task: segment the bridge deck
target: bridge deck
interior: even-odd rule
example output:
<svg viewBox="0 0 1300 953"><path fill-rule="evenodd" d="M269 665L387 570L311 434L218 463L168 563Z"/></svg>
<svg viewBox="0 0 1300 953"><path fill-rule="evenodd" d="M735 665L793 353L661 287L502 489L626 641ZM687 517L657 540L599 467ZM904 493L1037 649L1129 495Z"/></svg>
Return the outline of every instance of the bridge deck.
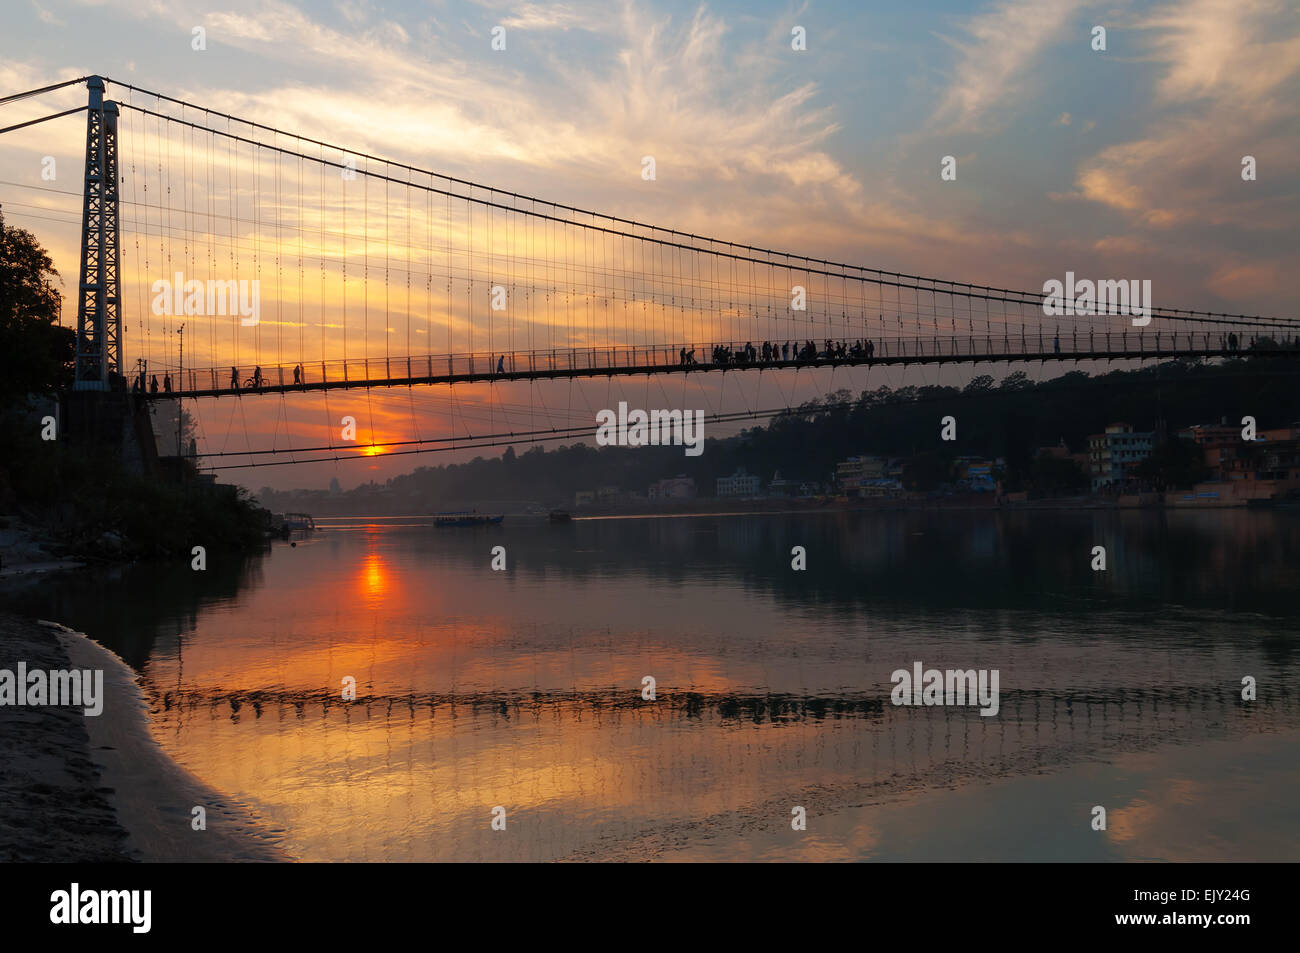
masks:
<svg viewBox="0 0 1300 953"><path fill-rule="evenodd" d="M147 399L193 398L462 383L739 370L961 363L1009 363L1043 361L1145 360L1295 353L1300 351L1244 351L1223 346L1208 335L1143 334L1135 332L1100 335L1089 342L1063 341L1058 349L1050 339L970 337L907 338L876 340L872 356L864 353L835 357L761 359L743 360L735 352L725 363L713 360L714 345L687 345L684 350L695 353L695 359L682 362L682 346L628 346L431 355L261 366L261 384L256 383L254 366L185 369L182 387L143 394ZM729 344L738 353L744 344Z"/></svg>

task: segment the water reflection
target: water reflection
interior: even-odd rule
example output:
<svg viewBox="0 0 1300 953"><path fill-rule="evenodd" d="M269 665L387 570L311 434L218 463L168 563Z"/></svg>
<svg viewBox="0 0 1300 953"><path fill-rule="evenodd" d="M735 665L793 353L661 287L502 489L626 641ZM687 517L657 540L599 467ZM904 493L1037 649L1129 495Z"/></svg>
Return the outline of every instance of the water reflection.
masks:
<svg viewBox="0 0 1300 953"><path fill-rule="evenodd" d="M1281 737L1299 727L1294 644L1300 527L1292 513L854 514L579 521L565 526L514 523L495 530L441 531L411 520L337 522L314 537L245 561L209 558L209 572L141 566L52 579L3 593L7 605L90 631L142 672L168 750L215 786L246 797L289 832L291 850L311 859L545 859L582 857L733 856L743 843L810 857L895 856L874 812L1002 778L1010 813L1052 789L1047 782L1017 787L1045 771L1062 777L1098 762L1241 739ZM927 666L1000 669L1001 715L982 719L975 708L898 708L888 704L889 673L918 659ZM1172 797L1137 793L1107 842L1111 849L1160 829L1167 858ZM802 804L822 823L816 837L789 839L790 805ZM1095 843L1069 842L1058 854L1097 860ZM1296 844L1296 820L1272 815L1276 836ZM1259 700L1243 704L1239 684L1246 673L1260 681ZM489 811L506 806L509 837L488 829ZM1037 848L1013 838L1003 859L1028 859ZM1092 546L1107 546L1109 571L1090 570ZM790 571L790 548L807 548L808 571ZM489 570L495 545L507 547L509 571ZM356 703L340 698L344 676L357 680ZM645 675L657 679L657 700L640 697ZM1293 768L1287 785L1271 796L1296 798ZM974 808L948 823L982 823ZM1185 790L1208 789L1191 775Z"/></svg>
<svg viewBox="0 0 1300 953"><path fill-rule="evenodd" d="M389 594L389 584L386 564L382 556L373 549L367 549L363 556L358 578L364 603L371 608L378 608ZM372 537L367 539L368 545L373 545L374 541Z"/></svg>

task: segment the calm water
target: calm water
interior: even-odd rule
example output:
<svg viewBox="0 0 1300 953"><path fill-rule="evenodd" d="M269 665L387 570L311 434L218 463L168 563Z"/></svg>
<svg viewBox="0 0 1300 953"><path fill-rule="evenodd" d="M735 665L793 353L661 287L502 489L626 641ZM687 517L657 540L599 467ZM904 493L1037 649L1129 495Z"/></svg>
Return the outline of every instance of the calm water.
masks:
<svg viewBox="0 0 1300 953"><path fill-rule="evenodd" d="M287 832L290 851L307 860L794 859L1300 860L1300 645L1300 513L1194 513L894 513L588 520L560 526L514 521L492 530L437 530L416 519L336 520L310 539L235 563L210 553L207 573L148 565L60 577L0 591L7 606L64 622L107 643L142 674L162 743L209 784L246 799ZM999 669L1002 711L989 719L973 708L891 706L890 674L919 660L928 667ZM1092 546L1107 546L1109 571L1090 570ZM1108 807L1108 831L1089 829L1094 804ZM1258 701L1240 701L1242 676L1258 679ZM808 831L790 830L791 806L807 808ZM793 545L807 548L807 572L790 570ZM489 569L494 545L507 548L507 571ZM357 702L339 700L343 677L356 678ZM507 809L506 832L489 829L495 805ZM641 700L642 677L656 678L657 701Z"/></svg>

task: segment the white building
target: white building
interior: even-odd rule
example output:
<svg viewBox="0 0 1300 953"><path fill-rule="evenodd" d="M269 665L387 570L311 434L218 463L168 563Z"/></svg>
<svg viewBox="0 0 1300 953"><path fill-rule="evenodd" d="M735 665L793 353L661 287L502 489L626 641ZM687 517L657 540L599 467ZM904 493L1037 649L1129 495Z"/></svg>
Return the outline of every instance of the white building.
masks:
<svg viewBox="0 0 1300 953"><path fill-rule="evenodd" d="M716 479L716 496L721 497L750 497L757 496L760 491L760 479L756 476L747 474L742 466L732 475L728 477L720 477Z"/></svg>

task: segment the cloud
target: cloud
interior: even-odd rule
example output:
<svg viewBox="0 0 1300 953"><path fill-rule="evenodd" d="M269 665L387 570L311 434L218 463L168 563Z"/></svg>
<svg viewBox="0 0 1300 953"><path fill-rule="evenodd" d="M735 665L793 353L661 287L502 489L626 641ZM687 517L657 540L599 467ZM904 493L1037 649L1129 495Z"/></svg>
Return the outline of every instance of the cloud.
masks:
<svg viewBox="0 0 1300 953"><path fill-rule="evenodd" d="M65 21L60 18L51 11L40 4L37 0L33 0L32 5L36 12L39 19L46 24L60 27L65 26Z"/></svg>
<svg viewBox="0 0 1300 953"><path fill-rule="evenodd" d="M1196 0L1161 7L1138 25L1151 34L1148 58L1162 67L1154 92L1163 111L1141 138L1109 146L1079 166L1076 183L1081 197L1113 208L1148 226L1163 229L1189 224L1231 225L1247 230L1293 229L1300 218L1295 190L1275 187L1287 169L1294 170L1295 134L1300 125L1300 28L1283 4L1270 0ZM1251 154L1271 173L1256 182L1241 181L1241 160Z"/></svg>
<svg viewBox="0 0 1300 953"><path fill-rule="evenodd" d="M205 88L187 98L257 121L479 181L704 233L724 215L742 239L805 238L812 208L862 211L860 182L827 147L840 128L815 81L786 85L780 64L758 54L762 44L736 40L726 19L701 6L683 20L636 4L519 6L501 23L546 34L523 55L441 47L433 55L412 42L404 29L357 4L346 7L346 29L337 29L280 0L230 8L205 18L198 5L181 1L167 14L175 23L208 22L208 47L229 46L264 57L295 78L248 89ZM590 55L574 56L561 31L573 28L601 31L607 39ZM642 155L655 156L658 180L648 187L640 177ZM555 183L581 183L581 194L555 194ZM778 196L771 204L749 201L755 193ZM780 197L798 192L797 203Z"/></svg>
<svg viewBox="0 0 1300 953"><path fill-rule="evenodd" d="M605 21L603 17L580 11L568 4L548 4L526 3L518 6L512 14L501 21L503 26L525 30L565 30L573 28L598 31Z"/></svg>
<svg viewBox="0 0 1300 953"><path fill-rule="evenodd" d="M962 131L978 129L990 116L1015 104L1027 91L1022 82L1045 48L1062 36L1072 13L1082 5L1081 0L1002 0L988 11L970 18L963 29L968 39L942 38L960 53L948 88L932 120Z"/></svg>

